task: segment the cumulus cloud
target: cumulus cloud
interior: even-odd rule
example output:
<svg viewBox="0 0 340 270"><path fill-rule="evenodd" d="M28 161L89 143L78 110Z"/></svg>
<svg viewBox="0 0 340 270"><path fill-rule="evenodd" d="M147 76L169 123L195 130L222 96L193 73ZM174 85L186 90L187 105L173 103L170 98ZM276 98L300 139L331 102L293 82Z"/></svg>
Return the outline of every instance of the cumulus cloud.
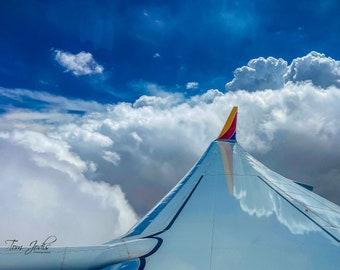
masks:
<svg viewBox="0 0 340 270"><path fill-rule="evenodd" d="M259 57L261 58L249 60L248 65L236 69L234 73L234 79L226 84L226 89L230 91L241 89L245 89L251 91L257 90L272 89L278 89L284 86L284 75L287 70L287 62L282 59L276 59L272 57L265 58Z"/></svg>
<svg viewBox="0 0 340 270"><path fill-rule="evenodd" d="M104 158L107 162L108 161L117 166L119 161L120 161L120 157L117 153L109 151L105 151L103 152L104 156L103 154L103 160Z"/></svg>
<svg viewBox="0 0 340 270"><path fill-rule="evenodd" d="M242 146L271 168L288 177L313 185L316 192L339 204L340 176L340 153L333 149L339 149L340 123L340 89L333 85L323 89L310 81L287 81L281 88L256 91L232 91L225 93L215 90L209 90L203 94L185 98L181 95L161 92L160 96L144 96L132 103L107 104L79 115L47 106L41 111L13 108L0 115L0 146L3 154L0 158L2 165L0 190L3 194L1 208L5 222L1 224L0 239L6 239L10 234L17 237L27 235L27 230L34 231L38 223L37 233L65 235L61 241L81 244L85 241L92 243L110 239L127 229L136 219L136 215L143 215L184 175L219 132L232 106L239 105L238 140Z"/></svg>
<svg viewBox="0 0 340 270"><path fill-rule="evenodd" d="M320 53L314 51L303 57L294 59L288 69L285 75L285 80L295 82L311 80L315 86L319 86L325 88L331 85L336 85L334 86L340 87L340 61L337 61Z"/></svg>
<svg viewBox="0 0 340 270"><path fill-rule="evenodd" d="M104 68L95 61L91 53L87 52L83 52L83 51L77 54L73 54L59 50L54 50L54 56L56 61L68 71L72 72L74 75L78 76L85 75L98 74L103 72Z"/></svg>
<svg viewBox="0 0 340 270"><path fill-rule="evenodd" d="M136 222L136 215L127 201L124 194L118 185L111 185L102 181L92 181L85 175L93 170L92 163L82 160L80 156L70 150L70 145L65 141L53 138L49 135L38 132L15 129L9 132L1 132L0 147L3 154L0 158L3 168L0 173L1 181L2 202L1 206L2 220L0 224L2 244L7 239L17 239L22 243L28 243L36 239L42 240L49 235L56 235L58 245L69 245L101 243L124 233L128 227Z"/></svg>
<svg viewBox="0 0 340 270"><path fill-rule="evenodd" d="M234 73L234 79L226 84L226 90L230 91L234 91L239 89L251 91L269 89L279 89L283 87L285 83L294 82L311 81L316 86L326 88L332 85L340 88L340 61L337 61L320 53L312 51L305 56L294 59L288 67L286 60L271 57L265 58L262 57L250 60L247 65L236 69Z"/></svg>
<svg viewBox="0 0 340 270"><path fill-rule="evenodd" d="M188 82L186 85L186 89L197 89L199 87L199 83L197 82Z"/></svg>

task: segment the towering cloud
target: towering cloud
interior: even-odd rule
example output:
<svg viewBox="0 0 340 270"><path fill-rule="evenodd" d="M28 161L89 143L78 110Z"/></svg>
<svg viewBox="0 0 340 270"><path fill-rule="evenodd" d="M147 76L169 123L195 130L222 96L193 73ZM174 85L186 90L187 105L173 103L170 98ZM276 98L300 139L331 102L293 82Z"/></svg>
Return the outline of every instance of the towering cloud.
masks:
<svg viewBox="0 0 340 270"><path fill-rule="evenodd" d="M284 87L284 75L287 71L287 62L282 59L276 59L272 57L268 57L267 59L260 57L261 58L249 60L248 65L236 69L234 73L234 79L230 82L226 84L226 89L230 91L241 89L245 89L249 91L269 89L278 89Z"/></svg>
<svg viewBox="0 0 340 270"><path fill-rule="evenodd" d="M326 88L332 85L340 87L340 61L337 61L320 53L313 51L303 57L294 59L290 65L288 66L286 61L282 59L276 59L270 56L266 59L262 57L250 60L247 65L236 69L234 73L234 79L226 84L226 90L233 91L241 89L251 91L269 89L278 89L283 87L285 83L292 82L311 81L314 85Z"/></svg>
<svg viewBox="0 0 340 270"><path fill-rule="evenodd" d="M285 80L294 82L310 80L315 85L320 87L325 88L332 85L340 87L340 61L337 61L320 53L316 52L312 52L307 55L303 57L294 59L289 67L288 66L287 72L285 75Z"/></svg>

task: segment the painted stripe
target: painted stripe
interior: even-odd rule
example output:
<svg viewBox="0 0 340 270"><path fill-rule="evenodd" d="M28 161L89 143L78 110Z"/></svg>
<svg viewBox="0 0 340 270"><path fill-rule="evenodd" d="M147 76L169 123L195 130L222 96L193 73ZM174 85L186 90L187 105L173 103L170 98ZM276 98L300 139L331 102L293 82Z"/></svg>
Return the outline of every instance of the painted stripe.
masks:
<svg viewBox="0 0 340 270"><path fill-rule="evenodd" d="M228 140L233 139L231 138L235 137L236 131L236 127L237 119L236 114L235 116L230 127L229 128L219 139L223 139Z"/></svg>
<svg viewBox="0 0 340 270"><path fill-rule="evenodd" d="M234 106L224 126L217 139L234 140L236 140L236 132L237 116L237 112L238 108Z"/></svg>

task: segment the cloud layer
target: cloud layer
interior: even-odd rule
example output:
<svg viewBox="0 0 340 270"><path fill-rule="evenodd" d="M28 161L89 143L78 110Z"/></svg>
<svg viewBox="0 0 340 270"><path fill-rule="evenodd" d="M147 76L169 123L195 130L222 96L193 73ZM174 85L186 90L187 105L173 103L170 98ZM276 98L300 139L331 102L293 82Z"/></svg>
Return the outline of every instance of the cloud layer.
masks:
<svg viewBox="0 0 340 270"><path fill-rule="evenodd" d="M95 165L90 161L86 162L76 154L70 151L71 146L66 142L50 135L46 135L40 131L14 129L10 131L0 133L0 146L2 154L0 158L3 168L0 173L2 197L2 204L1 208L2 220L0 224L2 240L11 239L17 239L26 244L36 239L41 240L50 235L55 235L58 239L58 245L73 244L101 243L113 237L117 237L126 231L127 227L132 226L137 220L134 212L126 200L125 196L120 187L116 185L110 185L102 181L95 182L86 177L86 174L95 171Z"/></svg>
<svg viewBox="0 0 340 270"><path fill-rule="evenodd" d="M0 158L2 163L1 182L2 203L0 207L3 221L0 225L0 238L2 242L10 237L27 240L27 233L39 239L50 234L56 234L60 243L88 244L106 241L124 232L142 215L149 209L184 175L219 132L232 106L239 105L238 139L241 145L270 167L288 177L314 185L317 192L339 204L340 176L340 153L333 149L339 149L340 121L340 90L335 83L337 61L322 56L325 77L329 79L327 88L310 79L314 70L307 64L294 64L296 74L305 73L307 81L286 76L284 83L280 79L293 64L286 69L284 60L258 58L252 61L253 78L265 78L265 74L270 74L270 79L264 88L260 79L249 80L241 75L236 78L238 85L246 85L252 91L238 90L225 93L212 89L201 95L185 98L181 93L171 94L154 84L144 82L143 87L150 88L159 96L142 96L133 103L97 104L91 109L90 103L24 90L1 89L0 95L9 99L26 102L27 98L41 101L43 109L31 110L9 107L0 117L0 148L3 154ZM293 61L298 63L302 59L314 57L314 53ZM66 105L60 110L60 99ZM334 69L326 69L333 65Z"/></svg>

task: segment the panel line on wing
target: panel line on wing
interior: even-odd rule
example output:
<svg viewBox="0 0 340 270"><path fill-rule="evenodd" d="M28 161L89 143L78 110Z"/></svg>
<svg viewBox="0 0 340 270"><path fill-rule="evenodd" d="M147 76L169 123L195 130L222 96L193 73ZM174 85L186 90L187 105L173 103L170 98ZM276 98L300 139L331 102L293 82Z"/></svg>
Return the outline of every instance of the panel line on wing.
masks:
<svg viewBox="0 0 340 270"><path fill-rule="evenodd" d="M203 178L203 175L201 175L201 176L192 190L175 215L171 221L168 225L163 231L165 231L169 229L170 229L170 228L173 224L183 209L187 203L198 186Z"/></svg>
<svg viewBox="0 0 340 270"><path fill-rule="evenodd" d="M172 200L182 189L187 183L198 169L200 166L202 162L206 158L207 154L213 145L211 144L201 158L190 172L177 184L173 190L169 192L167 196L154 208L134 227L122 238L125 238L142 234L145 229L149 226Z"/></svg>
<svg viewBox="0 0 340 270"><path fill-rule="evenodd" d="M154 249L151 252L140 258L140 265L138 269L139 270L143 270L146 264L146 257L148 257L155 253L161 246L163 242L163 239L160 237L155 237L170 229L188 202L200 183L203 178L203 175L201 175L201 176L188 196L176 213L168 225L165 229L161 231L146 237L143 238L153 238L158 240L158 242Z"/></svg>

